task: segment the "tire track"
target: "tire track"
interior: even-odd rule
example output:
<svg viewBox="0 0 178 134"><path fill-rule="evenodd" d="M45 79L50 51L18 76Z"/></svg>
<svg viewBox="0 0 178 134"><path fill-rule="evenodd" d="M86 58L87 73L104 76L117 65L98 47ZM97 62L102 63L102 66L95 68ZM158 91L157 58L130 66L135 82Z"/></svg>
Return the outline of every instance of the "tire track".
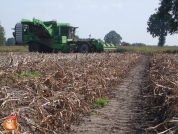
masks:
<svg viewBox="0 0 178 134"><path fill-rule="evenodd" d="M142 61L132 69L131 70L129 74L117 88L117 90L113 92L114 98L110 100L110 101L109 105L105 106L104 108L98 109L95 111L99 114L88 117L84 118L84 119L83 123L79 126L74 126L72 127L76 131L71 133L82 134L134 134L140 134L144 133L144 128L146 128L148 124L146 121L145 113L143 109L144 109L144 102L141 96L141 92L142 86L146 80L147 79L146 75L146 71L145 71L148 65L148 57L144 56Z"/></svg>

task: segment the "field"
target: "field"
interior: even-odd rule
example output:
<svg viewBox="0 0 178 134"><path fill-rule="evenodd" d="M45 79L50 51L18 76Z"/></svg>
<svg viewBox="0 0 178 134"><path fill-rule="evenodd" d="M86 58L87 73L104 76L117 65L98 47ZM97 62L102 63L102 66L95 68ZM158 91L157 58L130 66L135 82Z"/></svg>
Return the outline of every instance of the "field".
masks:
<svg viewBox="0 0 178 134"><path fill-rule="evenodd" d="M178 47L176 46L172 47L174 46L157 47L158 46L145 46L147 47L143 46L141 47L133 46L118 46L118 50L117 51L121 53L125 53L127 52L132 53L147 54L162 53L178 53ZM27 52L28 50L28 46L0 46L0 52Z"/></svg>
<svg viewBox="0 0 178 134"><path fill-rule="evenodd" d="M0 81L1 91L0 93L1 97L1 118L13 114L17 115L19 123L21 124L20 131L23 132L30 131L31 133L45 131L47 133L55 131L58 132L70 128L71 123L79 123L81 116L89 114L90 110L93 106L92 105L96 98L107 96L115 84L119 82L133 64L137 62L140 58L140 56L136 54L90 54L86 55L80 54L46 54L24 53L1 53L1 63L0 67L1 71L0 75L1 79Z"/></svg>
<svg viewBox="0 0 178 134"><path fill-rule="evenodd" d="M119 46L118 48L118 52L127 52L132 53L147 54L166 53L178 53L178 47L176 46L172 47L174 46L156 47L158 46L143 46L139 47L135 46Z"/></svg>
<svg viewBox="0 0 178 134"><path fill-rule="evenodd" d="M177 50L171 48L160 50L160 54L155 50L152 54L150 49L142 51L143 48L140 48L140 52L134 52L136 49L129 53L128 50L124 53L76 54L46 54L22 52L0 52L0 123L3 123L5 117L12 115L16 115L18 120L20 133L28 134L32 133L37 134L82 133L90 134L90 132L103 134L113 132L113 133L126 132L147 133L163 133L172 132L176 133L178 128L177 111L178 113L177 105L178 101L177 97L178 91L178 54L162 54L172 50ZM0 126L0 132L2 133L4 127ZM104 124L105 129L101 127Z"/></svg>
<svg viewBox="0 0 178 134"><path fill-rule="evenodd" d="M151 57L149 65L149 72L148 70L149 75L148 86L146 91L145 91L148 96L150 97L150 101L151 111L150 116L152 115L155 119L156 125L155 127L151 127L147 129L148 133L151 129L152 134L154 132L170 133L170 132L174 133L178 133L178 120L177 116L178 110L178 96L177 98L178 92L178 55L174 55L170 54L170 55L166 54L162 55L163 54L157 54L152 57Z"/></svg>
<svg viewBox="0 0 178 134"><path fill-rule="evenodd" d="M23 47L25 46L0 46L0 52L27 52L28 50L28 46Z"/></svg>

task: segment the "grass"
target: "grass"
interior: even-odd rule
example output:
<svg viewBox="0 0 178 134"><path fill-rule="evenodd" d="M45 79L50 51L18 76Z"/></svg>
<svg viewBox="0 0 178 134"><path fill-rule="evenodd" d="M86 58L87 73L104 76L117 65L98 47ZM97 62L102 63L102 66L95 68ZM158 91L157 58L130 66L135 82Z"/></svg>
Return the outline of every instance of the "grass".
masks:
<svg viewBox="0 0 178 134"><path fill-rule="evenodd" d="M25 46L0 46L0 52L28 52L28 46L23 47Z"/></svg>
<svg viewBox="0 0 178 134"><path fill-rule="evenodd" d="M108 100L104 98L97 98L95 102L95 106L98 107L103 107L109 103L109 100Z"/></svg>
<svg viewBox="0 0 178 134"><path fill-rule="evenodd" d="M95 116L93 115L97 115L97 112L93 111L92 110L91 115Z"/></svg>
<svg viewBox="0 0 178 134"><path fill-rule="evenodd" d="M13 80L14 79L18 79L20 76L20 78L24 77L31 78L39 77L40 75L40 73L36 71L23 71L18 75L12 75Z"/></svg>
<svg viewBox="0 0 178 134"><path fill-rule="evenodd" d="M152 46L144 46L140 47L136 46L118 46L117 52L122 53L128 52L129 53L134 53L147 54L162 53L174 53L172 54L178 53L178 46L166 46L162 47ZM0 52L28 52L28 46L23 47L25 46L0 46Z"/></svg>
<svg viewBox="0 0 178 134"><path fill-rule="evenodd" d="M176 46L172 47L174 46L156 47L158 46L144 46L140 47L136 46L118 46L117 52L123 53L127 52L132 53L149 54L162 53L171 53L175 54L173 53L178 53L178 47Z"/></svg>
<svg viewBox="0 0 178 134"><path fill-rule="evenodd" d="M33 78L41 76L40 75L40 73L36 71L30 71L32 72L26 71L22 71L20 75L20 76L24 76L29 78Z"/></svg>

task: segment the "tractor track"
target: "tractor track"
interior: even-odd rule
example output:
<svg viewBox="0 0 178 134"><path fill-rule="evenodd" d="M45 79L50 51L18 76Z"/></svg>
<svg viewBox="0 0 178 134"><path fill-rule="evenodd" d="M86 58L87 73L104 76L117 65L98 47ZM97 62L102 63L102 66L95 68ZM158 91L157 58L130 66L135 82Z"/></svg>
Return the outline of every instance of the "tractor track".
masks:
<svg viewBox="0 0 178 134"><path fill-rule="evenodd" d="M146 113L144 109L145 109L146 105L144 105L144 100L141 95L144 83L147 81L146 70L148 66L149 57L144 56L141 62L139 63L129 72L128 77L126 77L123 81L112 94L115 96L111 99L109 104L103 108L94 110L98 114L87 117L85 117L79 126L72 126L73 130L72 134L125 134L143 134L146 127L148 127L148 122L146 118Z"/></svg>

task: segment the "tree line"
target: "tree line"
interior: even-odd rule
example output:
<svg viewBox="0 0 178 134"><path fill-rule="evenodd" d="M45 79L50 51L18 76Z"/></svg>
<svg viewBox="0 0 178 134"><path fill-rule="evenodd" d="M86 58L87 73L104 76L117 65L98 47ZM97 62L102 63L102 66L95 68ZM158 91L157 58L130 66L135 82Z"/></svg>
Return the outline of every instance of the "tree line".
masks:
<svg viewBox="0 0 178 134"><path fill-rule="evenodd" d="M15 39L13 37L9 38L6 40L5 35L5 31L4 27L0 24L0 46L5 46L3 45L10 46L15 45Z"/></svg>

